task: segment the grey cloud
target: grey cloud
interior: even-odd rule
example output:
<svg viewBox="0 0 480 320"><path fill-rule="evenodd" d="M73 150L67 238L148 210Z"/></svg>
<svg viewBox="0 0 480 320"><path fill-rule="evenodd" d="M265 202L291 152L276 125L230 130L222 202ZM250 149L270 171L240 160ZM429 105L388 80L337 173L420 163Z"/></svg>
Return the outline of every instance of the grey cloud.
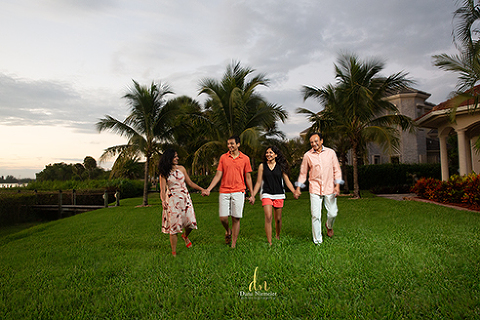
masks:
<svg viewBox="0 0 480 320"><path fill-rule="evenodd" d="M50 9L56 11L58 10L65 14L75 15L79 13L87 13L91 12L102 11L115 7L117 4L117 2L113 0L83 0L79 1L75 0L64 0L60 1L52 0L47 1Z"/></svg>
<svg viewBox="0 0 480 320"><path fill-rule="evenodd" d="M388 72L407 71L419 84L418 89L440 96L446 86L442 81L429 78L434 69L431 64L431 55L451 50L452 13L455 9L454 0L421 0L384 1L372 0L354 1L346 0L252 1L219 1L197 2L145 1L135 4L129 12L128 2L104 1L86 1L81 4L72 0L58 6L59 10L75 12L90 9L97 13L93 21L102 21L96 33L103 36L118 29L121 35L103 46L101 39L91 39L95 45L84 44L91 54L101 45L101 50L108 49L107 55L113 74L106 75L105 81L113 77L128 79L124 86L130 85L129 79L134 78L142 83L149 83L154 79L166 80L177 94L186 94L196 97L199 80L205 77L219 78L231 60L236 59L266 75L272 82L268 93L270 102L285 105L291 113L290 105L295 105L292 93L304 84L320 86L334 82L333 62L340 51L356 52L360 58L375 56L385 60ZM40 124L54 124L63 123L80 128L87 127L105 114L116 116L127 111L125 105L113 92L91 93L80 92L75 85L49 81L27 81L5 76L0 76L0 125L26 122ZM294 72L299 68L310 71L303 80ZM56 1L49 4L56 7ZM301 102L299 95L295 101ZM450 88L444 97L455 87ZM447 79L443 73L440 78Z"/></svg>
<svg viewBox="0 0 480 320"><path fill-rule="evenodd" d="M99 98L95 100L85 97L68 84L51 81L34 81L15 78L4 74L0 74L0 125L60 125L68 127L72 127L84 131L90 131L94 130L94 123L98 117L104 116L102 111L115 109L107 98Z"/></svg>

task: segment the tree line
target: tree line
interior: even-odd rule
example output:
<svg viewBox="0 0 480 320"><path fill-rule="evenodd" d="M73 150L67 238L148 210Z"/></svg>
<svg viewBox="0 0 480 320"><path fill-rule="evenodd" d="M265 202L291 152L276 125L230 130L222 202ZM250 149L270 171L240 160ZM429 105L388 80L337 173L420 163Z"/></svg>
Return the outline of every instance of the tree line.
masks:
<svg viewBox="0 0 480 320"><path fill-rule="evenodd" d="M83 161L83 163L68 164L64 163L57 163L46 165L44 169L40 172L36 174L36 180L40 182L43 181L53 181L57 180L61 181L74 180L80 180L80 181L92 179L106 179L109 177L109 173L102 168L97 166L97 162L94 158L90 156L86 156Z"/></svg>
<svg viewBox="0 0 480 320"><path fill-rule="evenodd" d="M19 179L12 175L7 175L6 177L2 175L1 177L0 175L0 183L27 183L33 180L34 179L27 178Z"/></svg>
<svg viewBox="0 0 480 320"><path fill-rule="evenodd" d="M285 134L278 129L278 121L285 122L289 115L282 106L269 102L258 92L259 88L268 87L270 81L265 74L257 73L252 68L242 66L240 62L234 61L227 67L221 79L205 78L199 81L199 94L207 97L203 104L189 96L184 96L167 99L173 92L166 83L153 83L144 86L133 80L133 85L124 96L130 108L130 114L122 121L108 115L95 124L99 131L110 131L127 138L126 144L108 147L99 160L116 157L110 177L137 177L141 172L138 168L139 160L144 159L144 189L143 206L148 204L147 196L150 178L157 175L156 166L163 151L170 147L175 148L187 169L193 174L212 174L215 170L216 162L225 149L225 141L232 135L240 136L243 151L251 157L254 169L267 145L276 145L283 151L292 166L296 166L309 146L302 137L290 140L285 140ZM387 95L400 92L415 83L403 71L387 76L381 76L385 63L378 59L360 59L356 54L341 54L335 65L335 83L323 87L301 86L304 101L313 97L321 104L318 110L297 109L298 113L304 114L310 123L308 132L319 131L323 133L327 145L335 149L345 170L348 151L352 153L354 196L359 198L358 163L366 159L366 147L368 143L377 143L387 152L396 150L399 143L399 131L414 131L413 120L400 114L395 106L384 99ZM460 73L457 96L457 101L474 97L477 105L478 98L472 88L480 80L480 42L476 37L479 31L475 24L480 18L480 9L475 0L464 0L453 16L458 21L454 26L454 39L460 55L434 55L434 64L442 69Z"/></svg>
<svg viewBox="0 0 480 320"><path fill-rule="evenodd" d="M268 86L269 81L265 74L255 74L255 70L234 61L228 65L221 79L206 78L199 81L199 95L206 95L206 101L202 104L186 95L167 100L167 96L173 94L167 84L153 82L148 86L144 86L135 81L125 97L130 107L130 114L122 121L107 115L96 124L99 132L107 130L126 137L128 143L107 148L101 158L117 157L112 170L112 176L125 169L127 163L143 158L145 162L144 178L145 184L143 204L148 205L147 193L149 177L155 176L156 165L163 151L171 147L176 149L184 164L194 175L214 173L219 156L226 151L225 142L232 135L240 135L242 151L251 157L255 169L268 145L276 145L284 152L291 165L299 164L304 152L310 147L302 136L292 140L285 140L285 134L278 129L278 121L285 122L289 115L282 106L270 102L257 92L259 88ZM398 130L409 130L412 126L412 120L399 114L395 106L383 98L390 92L402 90L411 84L403 71L388 77L380 76L385 64L379 60L360 60L354 53L340 56L335 66L337 83L323 88L303 86L304 99L317 98L323 108L318 111L300 109L296 112L306 113L311 124L309 131L322 131L327 145L344 151L353 150L354 158L365 156L366 143L377 142L386 149L398 147ZM357 162L354 160L354 192L359 197L358 180L355 176ZM342 157L344 165L347 157Z"/></svg>

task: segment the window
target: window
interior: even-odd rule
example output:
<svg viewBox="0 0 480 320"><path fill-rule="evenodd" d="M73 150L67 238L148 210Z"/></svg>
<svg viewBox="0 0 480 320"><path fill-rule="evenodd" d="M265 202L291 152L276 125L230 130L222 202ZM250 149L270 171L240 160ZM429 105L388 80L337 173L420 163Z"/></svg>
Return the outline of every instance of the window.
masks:
<svg viewBox="0 0 480 320"><path fill-rule="evenodd" d="M399 164L400 160L399 162L399 156L393 156L390 158L390 162L393 164Z"/></svg>

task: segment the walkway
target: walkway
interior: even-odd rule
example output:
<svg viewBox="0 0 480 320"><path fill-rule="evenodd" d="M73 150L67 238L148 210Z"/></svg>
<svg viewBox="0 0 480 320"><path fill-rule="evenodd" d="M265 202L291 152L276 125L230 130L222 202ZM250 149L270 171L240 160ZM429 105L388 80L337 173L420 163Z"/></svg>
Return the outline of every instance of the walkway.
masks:
<svg viewBox="0 0 480 320"><path fill-rule="evenodd" d="M431 203L442 206L456 209L474 212L480 212L478 211L463 207L454 205L441 203L425 199L420 198L414 193L410 193L406 194L379 194L375 196L401 201L405 200L412 201L416 201L420 202Z"/></svg>

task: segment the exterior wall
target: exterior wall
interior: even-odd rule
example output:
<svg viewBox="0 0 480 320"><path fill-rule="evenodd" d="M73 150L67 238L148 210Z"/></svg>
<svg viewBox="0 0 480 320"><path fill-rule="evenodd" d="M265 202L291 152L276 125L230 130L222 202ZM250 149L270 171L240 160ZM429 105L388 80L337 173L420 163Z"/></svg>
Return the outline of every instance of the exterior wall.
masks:
<svg viewBox="0 0 480 320"><path fill-rule="evenodd" d="M376 159L381 164L391 162L392 157L398 157L400 163L427 163L429 159L439 159L439 156L431 155L427 156L427 130L422 128L417 128L415 132L411 133L407 132L400 132L400 142L398 151L391 154L386 153L378 146L374 144L369 144L368 149L368 157L369 163L373 164ZM409 117L414 120L432 109L433 106L425 101L431 95L421 92L413 91L411 92L396 94L385 98L395 105L401 114Z"/></svg>
<svg viewBox="0 0 480 320"><path fill-rule="evenodd" d="M448 113L441 114L436 118L442 119L442 123L438 125L438 130L440 139L445 139L451 133L457 134L458 138L459 168L460 166L459 172L448 172L448 162L446 158L442 160L442 179L447 180L450 175L455 174L465 175L471 173L471 172L480 173L480 154L474 147L474 145L480 132L480 113L475 113L465 112L461 113L457 111L456 120L454 123L450 122ZM446 145L442 148L446 150Z"/></svg>

